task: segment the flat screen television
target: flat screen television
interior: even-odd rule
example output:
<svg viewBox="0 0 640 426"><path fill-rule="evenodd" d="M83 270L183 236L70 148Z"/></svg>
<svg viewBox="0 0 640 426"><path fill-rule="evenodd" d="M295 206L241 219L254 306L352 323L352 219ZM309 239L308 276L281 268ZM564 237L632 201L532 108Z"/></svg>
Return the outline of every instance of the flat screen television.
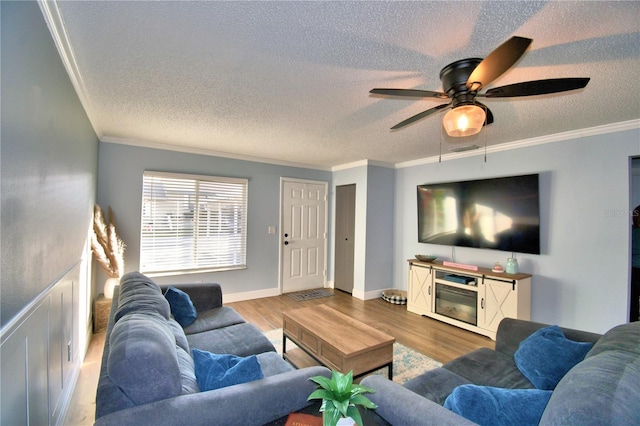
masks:
<svg viewBox="0 0 640 426"><path fill-rule="evenodd" d="M419 242L426 243L499 250L523 253L540 254L539 174L526 175L464 181L417 185L418 238Z"/></svg>

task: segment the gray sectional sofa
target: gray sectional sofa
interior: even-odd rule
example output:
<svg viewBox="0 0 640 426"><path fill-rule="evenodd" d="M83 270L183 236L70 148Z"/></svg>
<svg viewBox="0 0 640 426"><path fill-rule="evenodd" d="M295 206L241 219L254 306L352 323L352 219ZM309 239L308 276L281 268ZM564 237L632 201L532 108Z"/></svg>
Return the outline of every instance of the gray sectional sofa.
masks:
<svg viewBox="0 0 640 426"><path fill-rule="evenodd" d="M318 375L330 376L330 371L322 366L296 370L281 357L270 342L258 328L248 323L233 309L222 305L222 292L219 284L176 285L188 295L197 312L196 320L184 328L174 319L162 288L140 273L135 272L124 275L113 296L96 398L96 425L178 425L262 425L309 405L307 397L316 387L308 378ZM264 378L253 381L200 392L191 351L195 348L217 354L231 354L243 357L256 355Z"/></svg>
<svg viewBox="0 0 640 426"><path fill-rule="evenodd" d="M569 329L561 329L568 340L594 343L582 361L572 367L559 381L553 390L547 390L549 398L543 405L539 425L640 425L640 322L619 325L602 335ZM470 384L509 389L533 389L534 385L521 371L514 360L514 355L523 341L548 325L522 320L504 319L498 329L495 350L484 348L474 351L415 378L401 386L392 382L381 376L368 376L361 383L376 390L369 398L378 405L376 412L391 424L398 425L433 424L442 425L471 425L476 423L443 407L446 399L458 386ZM504 417L481 422L487 424L525 424L521 422L510 422ZM511 407L498 405L499 413L502 417ZM526 403L515 410L527 410ZM479 406L474 411L482 411L487 407Z"/></svg>

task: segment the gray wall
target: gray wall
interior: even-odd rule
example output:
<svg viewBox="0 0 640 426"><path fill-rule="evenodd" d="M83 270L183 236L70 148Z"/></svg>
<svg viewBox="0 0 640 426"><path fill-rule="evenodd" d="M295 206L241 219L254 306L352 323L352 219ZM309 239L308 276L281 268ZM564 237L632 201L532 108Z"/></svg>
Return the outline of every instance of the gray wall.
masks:
<svg viewBox="0 0 640 426"><path fill-rule="evenodd" d="M366 234L366 270L365 274L366 292L371 293L380 293L375 290L382 290L393 287L393 256L394 248L393 244L394 194L394 181L395 169L370 165L368 169L367 186L367 211Z"/></svg>
<svg viewBox="0 0 640 426"><path fill-rule="evenodd" d="M630 157L640 155L640 129L626 131L493 153L489 154L485 164L482 155L398 169L396 176L395 246L394 273L396 288L406 288L408 277L406 260L417 253L433 254L449 260L453 257L451 247L417 243L416 185L447 180L462 180L532 173L540 173L541 203L541 255L517 254L521 272L533 273L532 290L532 320L601 332L626 321L628 308L630 241L629 237L630 227L629 209L630 201ZM504 263L511 254L506 252L465 248L455 248L455 261L489 267L496 261Z"/></svg>
<svg viewBox="0 0 640 426"><path fill-rule="evenodd" d="M59 279L79 261L91 222L96 184L98 141L70 82L36 2L3 2L1 4L1 50L2 54L1 105L1 221L2 243L0 299L1 303L1 322L3 326L46 289Z"/></svg>
<svg viewBox="0 0 640 426"><path fill-rule="evenodd" d="M98 141L65 71L37 2L3 2L1 8L1 155L1 265L0 302L1 306L0 355L1 384L0 399L0 423L9 425L28 424L61 424L82 363L90 318L88 311L88 255L85 249L96 192Z"/></svg>
<svg viewBox="0 0 640 426"><path fill-rule="evenodd" d="M142 188L142 177L144 170L150 170L207 175L249 178L247 252L247 270L206 273L153 278L160 283L220 282L226 295L278 288L279 232L280 177L296 178L330 182L332 173L325 171L290 167L202 155L160 150L100 142L98 190L98 201L104 210L110 205L116 216L118 229L127 247L125 253L125 271L134 271L139 269L139 249ZM277 226L278 234L268 234L268 226ZM105 276L96 285L102 286ZM96 292L101 292L99 287Z"/></svg>

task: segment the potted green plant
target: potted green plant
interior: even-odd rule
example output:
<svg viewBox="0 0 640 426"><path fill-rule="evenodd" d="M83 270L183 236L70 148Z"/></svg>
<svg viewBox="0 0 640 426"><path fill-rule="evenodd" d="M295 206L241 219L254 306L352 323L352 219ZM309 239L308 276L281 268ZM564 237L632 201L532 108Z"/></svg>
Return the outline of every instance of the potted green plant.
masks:
<svg viewBox="0 0 640 426"><path fill-rule="evenodd" d="M317 399L322 399L322 404L320 410L323 414L323 426L334 426L338 425L341 419L346 419L350 418L353 422L339 424L347 424L352 425L356 422L359 426L363 426L362 419L357 407L359 405L373 410L378 406L362 394L367 393L371 393L376 392L372 389L358 384L353 384L353 370L346 374L344 374L333 370L331 379L323 376L314 376L309 379L318 384L318 388L308 396L308 400Z"/></svg>

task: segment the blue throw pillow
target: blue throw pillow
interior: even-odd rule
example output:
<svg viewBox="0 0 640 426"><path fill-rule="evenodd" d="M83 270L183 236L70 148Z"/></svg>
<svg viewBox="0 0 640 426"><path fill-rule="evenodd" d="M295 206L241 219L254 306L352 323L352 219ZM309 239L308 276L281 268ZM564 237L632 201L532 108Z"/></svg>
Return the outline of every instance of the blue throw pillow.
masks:
<svg viewBox="0 0 640 426"><path fill-rule="evenodd" d="M455 388L445 401L444 407L465 418L481 425L502 426L523 425L538 425L553 391L530 389L506 389L473 385L462 385Z"/></svg>
<svg viewBox="0 0 640 426"><path fill-rule="evenodd" d="M194 322L197 317L197 312L188 294L183 291L171 286L166 289L165 296L169 303L171 311L175 319L183 328L188 326Z"/></svg>
<svg viewBox="0 0 640 426"><path fill-rule="evenodd" d="M521 342L518 349L514 355L515 363L524 376L538 389L553 390L561 379L573 366L582 361L593 345L589 342L576 342L566 338L559 326L555 325L539 329Z"/></svg>
<svg viewBox="0 0 640 426"><path fill-rule="evenodd" d="M192 349L192 353L194 361L196 378L201 391L211 390L261 379L263 378L262 370L256 356L241 357L233 355L223 354L215 354L197 349Z"/></svg>

